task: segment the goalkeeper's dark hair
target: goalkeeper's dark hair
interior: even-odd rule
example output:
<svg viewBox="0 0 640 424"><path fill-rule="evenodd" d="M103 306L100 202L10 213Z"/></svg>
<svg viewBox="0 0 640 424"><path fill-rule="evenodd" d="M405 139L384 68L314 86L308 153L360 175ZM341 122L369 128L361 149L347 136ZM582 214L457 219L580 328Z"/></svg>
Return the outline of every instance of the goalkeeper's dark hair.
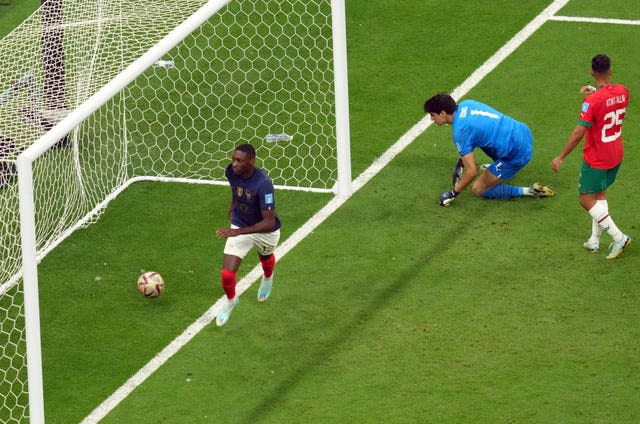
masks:
<svg viewBox="0 0 640 424"><path fill-rule="evenodd" d="M592 63L592 69L595 73L602 74L607 72L610 70L611 66L610 58L604 54L598 54L592 58L591 65Z"/></svg>
<svg viewBox="0 0 640 424"><path fill-rule="evenodd" d="M424 104L424 112L428 114L429 113L433 113L438 114L444 111L448 114L453 114L457 108L457 103L449 94L445 93L439 93L428 99Z"/></svg>
<svg viewBox="0 0 640 424"><path fill-rule="evenodd" d="M256 156L256 151L254 147L250 144L249 143L245 143L240 145L235 148L235 150L244 152L250 156L250 158L255 158Z"/></svg>

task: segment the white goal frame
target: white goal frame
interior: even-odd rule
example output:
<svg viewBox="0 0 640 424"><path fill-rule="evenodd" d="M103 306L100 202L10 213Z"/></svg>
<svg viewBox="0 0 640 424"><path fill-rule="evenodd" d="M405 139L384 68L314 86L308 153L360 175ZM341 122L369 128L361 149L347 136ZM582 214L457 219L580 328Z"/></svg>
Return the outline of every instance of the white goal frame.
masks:
<svg viewBox="0 0 640 424"><path fill-rule="evenodd" d="M26 338L29 414L31 423L44 423L44 402L43 389L37 264L49 251L83 224L78 223L49 246L46 251L37 253L33 176L33 162L53 146L148 68L221 9L234 0L209 0L206 4L130 65L51 129L17 157L16 164L18 177L20 226L22 250ZM331 0L334 72L337 168L337 183L333 190L336 195L346 197L352 193L349 122L345 7L345 0ZM128 186L129 180L95 209L101 208ZM88 222L95 210L87 215Z"/></svg>

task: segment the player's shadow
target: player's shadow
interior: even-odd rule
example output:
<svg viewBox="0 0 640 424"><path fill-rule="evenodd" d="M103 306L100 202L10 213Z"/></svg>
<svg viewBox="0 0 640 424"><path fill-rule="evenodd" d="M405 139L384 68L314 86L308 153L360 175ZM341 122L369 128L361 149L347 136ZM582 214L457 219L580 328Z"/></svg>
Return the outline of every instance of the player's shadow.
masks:
<svg viewBox="0 0 640 424"><path fill-rule="evenodd" d="M371 300L356 312L349 321L335 331L335 336L313 352L292 371L288 377L278 384L269 395L265 394L261 402L246 414L244 422L254 423L265 419L273 409L282 403L306 375L314 369L329 361L338 350L350 340L356 337L364 326L359 324L371 320L371 317L393 301L394 297L401 293L405 287L412 283L430 264L432 258L440 256L442 252L447 250L455 239L463 235L468 227L457 227L453 226L449 232L440 233L442 236L439 241L429 244L427 250L422 253L421 257L400 273L393 283L376 292L368 292ZM369 287L369 281L353 282L354 287Z"/></svg>

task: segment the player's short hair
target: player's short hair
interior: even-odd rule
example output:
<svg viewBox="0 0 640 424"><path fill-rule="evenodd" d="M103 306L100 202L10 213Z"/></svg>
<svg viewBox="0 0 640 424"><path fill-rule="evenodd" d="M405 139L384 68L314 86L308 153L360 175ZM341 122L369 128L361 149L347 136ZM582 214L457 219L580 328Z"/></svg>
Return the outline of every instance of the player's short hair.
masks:
<svg viewBox="0 0 640 424"><path fill-rule="evenodd" d="M245 143L240 145L235 148L235 150L244 152L244 153L248 154L250 158L255 158L256 156L256 151L254 147L250 144L249 143Z"/></svg>
<svg viewBox="0 0 640 424"><path fill-rule="evenodd" d="M592 63L592 70L597 73L601 74L609 71L611 66L610 59L607 55L603 54L598 54L592 58L591 65Z"/></svg>
<svg viewBox="0 0 640 424"><path fill-rule="evenodd" d="M457 108L457 103L449 94L445 93L439 93L428 99L424 104L424 112L428 114L429 113L433 113L438 114L444 111L448 114L453 114Z"/></svg>

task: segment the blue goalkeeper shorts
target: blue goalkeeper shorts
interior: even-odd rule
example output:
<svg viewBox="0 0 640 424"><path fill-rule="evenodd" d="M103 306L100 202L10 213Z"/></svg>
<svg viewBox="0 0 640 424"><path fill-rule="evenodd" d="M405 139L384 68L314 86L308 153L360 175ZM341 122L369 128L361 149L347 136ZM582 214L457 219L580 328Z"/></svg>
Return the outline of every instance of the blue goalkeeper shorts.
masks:
<svg viewBox="0 0 640 424"><path fill-rule="evenodd" d="M517 147L511 151L508 157L496 159L487 169L495 176L503 180L510 180L525 166L529 163L532 158L533 139L531 133L528 128L524 127L522 130L517 132L514 136L517 140Z"/></svg>

